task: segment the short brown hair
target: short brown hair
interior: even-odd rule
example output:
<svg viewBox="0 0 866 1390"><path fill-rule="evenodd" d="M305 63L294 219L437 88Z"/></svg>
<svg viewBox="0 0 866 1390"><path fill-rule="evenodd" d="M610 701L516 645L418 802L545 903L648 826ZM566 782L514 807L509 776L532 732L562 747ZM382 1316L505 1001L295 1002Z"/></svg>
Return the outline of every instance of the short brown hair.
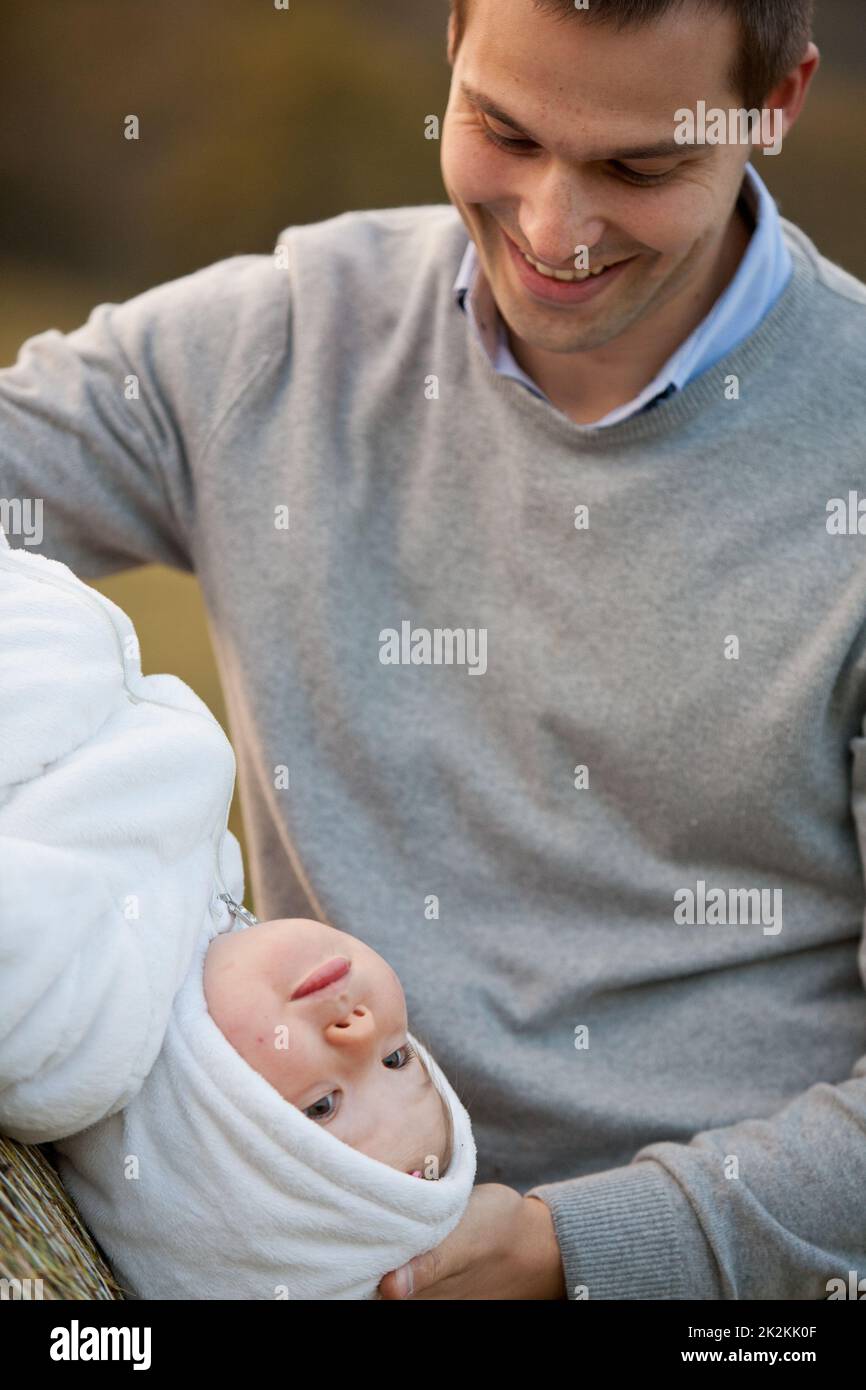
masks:
<svg viewBox="0 0 866 1390"><path fill-rule="evenodd" d="M588 10L576 10L574 0L531 0L537 11L555 14L562 19L578 15L588 23L608 24L619 30L640 26L661 18L673 8L687 3L733 12L739 22L741 38L738 54L729 76L731 87L740 94L747 108L761 108L765 98L800 61L811 38L815 0L591 0ZM449 0L456 25L456 51L465 33L469 0Z"/></svg>

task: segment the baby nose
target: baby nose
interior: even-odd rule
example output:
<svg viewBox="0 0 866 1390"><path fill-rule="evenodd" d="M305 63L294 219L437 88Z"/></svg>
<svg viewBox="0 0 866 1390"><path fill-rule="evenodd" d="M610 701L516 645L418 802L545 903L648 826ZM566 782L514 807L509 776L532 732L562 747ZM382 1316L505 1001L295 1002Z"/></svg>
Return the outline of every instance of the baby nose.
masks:
<svg viewBox="0 0 866 1390"><path fill-rule="evenodd" d="M367 1041L375 1031L375 1023L371 1011L365 1006L360 1004L351 1008L336 1021L328 1026L326 1031L330 1041L335 1044L356 1046Z"/></svg>

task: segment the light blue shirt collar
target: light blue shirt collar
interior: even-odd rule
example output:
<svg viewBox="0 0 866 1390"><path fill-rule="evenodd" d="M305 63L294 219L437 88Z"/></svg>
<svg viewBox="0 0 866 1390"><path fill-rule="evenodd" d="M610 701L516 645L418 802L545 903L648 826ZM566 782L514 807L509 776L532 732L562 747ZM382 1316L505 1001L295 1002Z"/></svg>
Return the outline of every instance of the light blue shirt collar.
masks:
<svg viewBox="0 0 866 1390"><path fill-rule="evenodd" d="M741 196L747 201L756 226L736 273L707 316L673 354L653 380L633 401L618 407L589 428L612 425L646 408L658 396L678 390L715 364L754 331L782 294L793 272L793 260L785 242L777 205L751 162L746 167ZM540 398L547 400L546 395L522 369L511 353L505 328L480 265L474 242L470 238L453 289L457 303L465 310L497 373L515 378Z"/></svg>

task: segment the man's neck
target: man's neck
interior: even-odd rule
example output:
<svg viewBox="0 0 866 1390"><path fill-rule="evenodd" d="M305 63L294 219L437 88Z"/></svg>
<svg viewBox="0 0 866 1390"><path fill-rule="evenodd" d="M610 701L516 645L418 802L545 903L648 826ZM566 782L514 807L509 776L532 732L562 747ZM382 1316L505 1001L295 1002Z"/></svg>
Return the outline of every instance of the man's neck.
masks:
<svg viewBox="0 0 866 1390"><path fill-rule="evenodd" d="M509 346L516 361L556 406L578 424L591 424L638 396L691 333L699 326L734 277L750 241L754 225L740 198L730 219L727 231L720 245L713 270L700 287L686 294L612 343L594 351L575 354L558 354L535 348L514 336L506 324Z"/></svg>

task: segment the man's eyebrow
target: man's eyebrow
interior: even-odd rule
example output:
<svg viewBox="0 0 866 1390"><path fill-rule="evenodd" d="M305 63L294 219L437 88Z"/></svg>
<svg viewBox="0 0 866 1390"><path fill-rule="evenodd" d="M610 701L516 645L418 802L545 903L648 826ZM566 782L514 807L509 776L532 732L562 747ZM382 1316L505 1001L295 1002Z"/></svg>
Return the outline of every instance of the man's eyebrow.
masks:
<svg viewBox="0 0 866 1390"><path fill-rule="evenodd" d="M600 153L585 162L597 162L607 160L636 160L668 157L685 154L686 148L674 138L670 138L645 145ZM470 86L465 81L461 83L462 93L469 101L494 119L509 126L527 139L540 143L527 129L483 94Z"/></svg>

